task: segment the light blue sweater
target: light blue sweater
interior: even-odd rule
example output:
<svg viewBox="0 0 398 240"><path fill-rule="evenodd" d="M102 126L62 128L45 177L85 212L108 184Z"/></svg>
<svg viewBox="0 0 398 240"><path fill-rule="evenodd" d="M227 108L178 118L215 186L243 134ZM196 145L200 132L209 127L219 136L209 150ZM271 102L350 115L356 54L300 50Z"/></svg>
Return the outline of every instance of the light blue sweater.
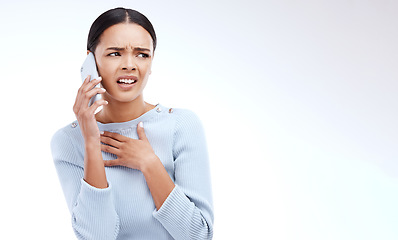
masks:
<svg viewBox="0 0 398 240"><path fill-rule="evenodd" d="M141 120L144 124L145 133L155 153L160 159L176 186L165 201L161 208L157 211L150 192L143 175L140 171L120 166L105 168L109 186L105 189L99 189L90 185L83 180L84 156L84 141L77 121L57 131L50 142L55 165L68 207L72 217L72 226L78 239L88 239L92 240L107 239L148 239L152 240L169 239L211 239L213 234L213 208L208 156L204 131L201 122L195 113L186 109L170 109L158 104L156 107L136 119L127 122L103 124L98 122L99 130L115 132L134 139L138 139L136 128ZM103 160L116 159L116 156L102 151Z"/></svg>

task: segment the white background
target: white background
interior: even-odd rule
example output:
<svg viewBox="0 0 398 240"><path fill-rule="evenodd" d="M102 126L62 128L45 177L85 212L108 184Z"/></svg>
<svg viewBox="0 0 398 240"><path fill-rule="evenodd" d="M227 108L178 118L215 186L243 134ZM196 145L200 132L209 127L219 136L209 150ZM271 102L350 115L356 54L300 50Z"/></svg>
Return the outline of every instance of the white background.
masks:
<svg viewBox="0 0 398 240"><path fill-rule="evenodd" d="M1 138L1 168L0 181L2 185L0 211L3 220L0 233L4 239L74 239L69 214L51 157L50 140L54 132L74 120L72 106L81 81L79 70L86 55L87 34L92 23L103 11L120 6L136 9L148 17L154 25L158 40L151 77L145 91L145 100L153 104L191 109L199 115L205 127L211 161L215 211L215 239L362 239L398 239L398 96L398 60L398 2L391 0L301 1L260 1L256 0L224 1L27 1L2 1L0 11Z"/></svg>

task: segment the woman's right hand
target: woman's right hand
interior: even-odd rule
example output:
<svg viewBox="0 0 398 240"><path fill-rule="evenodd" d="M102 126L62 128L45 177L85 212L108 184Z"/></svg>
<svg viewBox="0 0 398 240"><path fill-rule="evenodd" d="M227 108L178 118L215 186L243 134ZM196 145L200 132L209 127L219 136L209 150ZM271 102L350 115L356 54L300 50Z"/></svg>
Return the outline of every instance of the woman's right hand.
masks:
<svg viewBox="0 0 398 240"><path fill-rule="evenodd" d="M108 104L107 100L101 99L96 101L90 106L88 106L90 99L97 94L103 94L106 90L102 88L95 88L95 86L101 82L102 78L100 77L91 81L90 80L90 74L84 81L78 91L73 109L80 126L81 131L85 141L87 142L91 140L100 141L100 133L97 124L95 116L95 112L98 107Z"/></svg>

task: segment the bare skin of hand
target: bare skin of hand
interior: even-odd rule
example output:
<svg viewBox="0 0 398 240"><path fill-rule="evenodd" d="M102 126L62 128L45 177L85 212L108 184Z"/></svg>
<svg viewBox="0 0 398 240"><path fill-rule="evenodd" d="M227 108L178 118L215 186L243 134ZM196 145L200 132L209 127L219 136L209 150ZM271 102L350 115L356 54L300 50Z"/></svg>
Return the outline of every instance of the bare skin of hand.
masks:
<svg viewBox="0 0 398 240"><path fill-rule="evenodd" d="M137 131L139 139L132 139L116 133L108 132L101 133L101 142L109 145L101 144L101 151L112 153L117 156L117 159L104 161L104 165L108 167L119 165L139 170L143 173L155 204L156 208L159 210L166 199L175 186L173 182L160 160L154 152L146 136L141 122L137 127Z"/></svg>
<svg viewBox="0 0 398 240"><path fill-rule="evenodd" d="M76 98L73 110L79 123L79 126L83 136L85 145L84 168L84 180L91 185L98 188L104 188L108 187L105 170L103 163L101 152L100 133L99 129L97 125L94 113L98 107L109 103L103 99L96 101L90 106L88 106L90 98L97 94L101 94L105 92L105 89L101 88L94 88L94 86L101 82L102 78L95 79L90 82L90 76L88 76L79 89Z"/></svg>
<svg viewBox="0 0 398 240"><path fill-rule="evenodd" d="M88 106L90 99L97 94L105 93L105 89L101 88L94 88L94 86L101 82L102 78L95 79L89 82L90 76L88 76L83 83L79 89L76 98L74 106L73 105L73 110L79 123L81 131L83 136L86 141L93 139L99 140L100 133L98 128L94 114L97 108L108 103L102 99L94 102L92 106Z"/></svg>
<svg viewBox="0 0 398 240"><path fill-rule="evenodd" d="M101 149L102 151L111 153L116 155L118 159L104 161L105 166L114 166L119 165L139 170L142 170L145 165L151 161L157 160L158 158L154 152L145 134L143 127L137 126L137 131L139 139L134 139L121 135L117 133L109 132L104 132L101 136L101 142L109 145L102 144Z"/></svg>

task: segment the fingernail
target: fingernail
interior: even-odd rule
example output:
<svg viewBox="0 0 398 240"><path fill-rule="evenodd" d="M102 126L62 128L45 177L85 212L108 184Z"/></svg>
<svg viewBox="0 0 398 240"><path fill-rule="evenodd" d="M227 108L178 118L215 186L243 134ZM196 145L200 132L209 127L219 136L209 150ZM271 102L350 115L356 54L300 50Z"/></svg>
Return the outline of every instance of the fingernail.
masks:
<svg viewBox="0 0 398 240"><path fill-rule="evenodd" d="M101 89L104 93L106 90L107 89L101 88Z"/></svg>
<svg viewBox="0 0 398 240"><path fill-rule="evenodd" d="M143 122L140 122L139 125L142 129L143 127Z"/></svg>
<svg viewBox="0 0 398 240"><path fill-rule="evenodd" d="M102 77L98 77L97 80L102 80Z"/></svg>
<svg viewBox="0 0 398 240"><path fill-rule="evenodd" d="M100 134L103 135L104 133L104 131L100 131Z"/></svg>

